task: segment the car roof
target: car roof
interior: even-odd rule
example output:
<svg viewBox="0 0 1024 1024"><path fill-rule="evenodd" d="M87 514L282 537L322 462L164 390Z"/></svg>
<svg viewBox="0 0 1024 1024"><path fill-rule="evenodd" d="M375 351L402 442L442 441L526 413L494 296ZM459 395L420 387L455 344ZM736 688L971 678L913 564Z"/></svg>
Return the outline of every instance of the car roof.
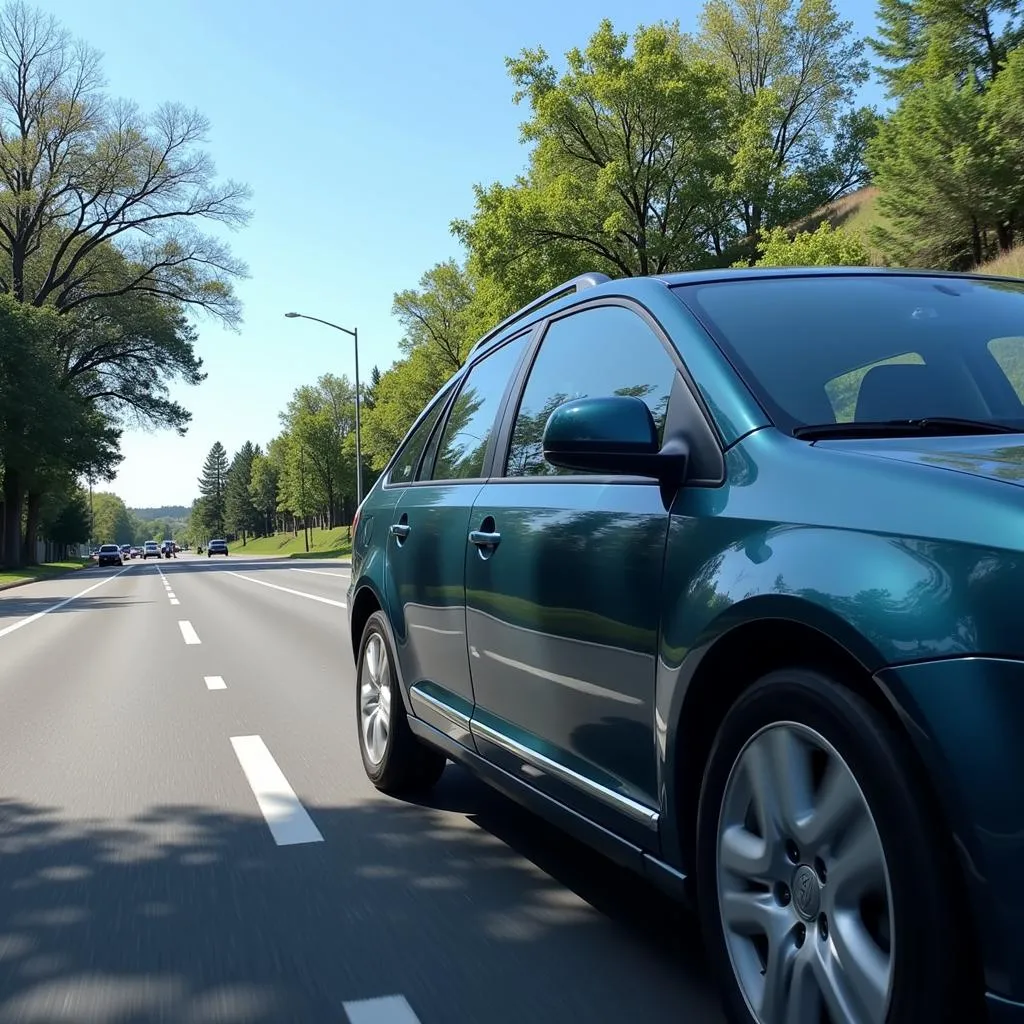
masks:
<svg viewBox="0 0 1024 1024"><path fill-rule="evenodd" d="M475 355L530 328L553 313L565 311L580 303L604 296L641 297L646 282L657 282L670 288L683 286L751 280L766 281L777 279L850 276L937 277L972 280L990 280L1021 285L1021 279L1004 275L908 268L832 266L765 268L750 267L708 269L612 279L597 272L583 274L553 289L524 306L482 336L473 346L462 370L455 376L461 376Z"/></svg>

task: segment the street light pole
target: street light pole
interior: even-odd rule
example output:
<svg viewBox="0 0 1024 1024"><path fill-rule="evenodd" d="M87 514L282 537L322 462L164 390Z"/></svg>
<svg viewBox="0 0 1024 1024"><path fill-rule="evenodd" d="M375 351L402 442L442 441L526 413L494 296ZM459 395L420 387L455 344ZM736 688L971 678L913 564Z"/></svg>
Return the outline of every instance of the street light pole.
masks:
<svg viewBox="0 0 1024 1024"><path fill-rule="evenodd" d="M301 318L320 323L340 331L352 337L354 341L355 383L356 472L357 506L361 505L363 499L361 445L361 399L359 371L358 328L349 329L322 319L295 312L289 312L284 315L288 318Z"/></svg>

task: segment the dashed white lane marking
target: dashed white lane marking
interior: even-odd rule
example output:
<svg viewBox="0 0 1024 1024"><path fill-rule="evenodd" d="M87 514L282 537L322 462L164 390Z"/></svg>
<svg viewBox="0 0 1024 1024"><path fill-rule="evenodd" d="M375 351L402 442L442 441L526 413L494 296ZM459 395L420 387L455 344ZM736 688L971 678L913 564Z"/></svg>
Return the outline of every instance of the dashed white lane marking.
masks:
<svg viewBox="0 0 1024 1024"><path fill-rule="evenodd" d="M405 998L399 995L345 1002L343 1008L351 1024L419 1024L418 1018Z"/></svg>
<svg viewBox="0 0 1024 1024"><path fill-rule="evenodd" d="M323 841L323 837L304 808L260 736L256 735L230 738L239 762L277 845L295 845Z"/></svg>
<svg viewBox="0 0 1024 1024"><path fill-rule="evenodd" d="M219 690L226 689L226 684L221 676L205 676L204 679L207 688L211 690Z"/></svg>
<svg viewBox="0 0 1024 1024"><path fill-rule="evenodd" d="M240 574L236 572L228 571L227 574L260 585L304 598L344 609L348 606L344 602L316 595L271 583Z"/></svg>
<svg viewBox="0 0 1024 1024"><path fill-rule="evenodd" d="M168 598L173 599L176 597L176 596L173 591L168 590L167 594Z"/></svg>
<svg viewBox="0 0 1024 1024"><path fill-rule="evenodd" d="M131 570L130 566L111 576L106 577L76 594L32 615L18 621L0 630L0 637L3 637L27 625L40 619L46 615L63 607L95 590L110 581Z"/></svg>
<svg viewBox="0 0 1024 1024"><path fill-rule="evenodd" d="M176 598L172 598L169 603L173 606L177 606L180 605L180 601Z"/></svg>
<svg viewBox="0 0 1024 1024"><path fill-rule="evenodd" d="M193 645L200 644L201 641L189 620L179 620L178 624L184 640L187 645Z"/></svg>
<svg viewBox="0 0 1024 1024"><path fill-rule="evenodd" d="M294 571L335 577L346 578L350 577L350 571L332 571L293 567L289 567Z"/></svg>

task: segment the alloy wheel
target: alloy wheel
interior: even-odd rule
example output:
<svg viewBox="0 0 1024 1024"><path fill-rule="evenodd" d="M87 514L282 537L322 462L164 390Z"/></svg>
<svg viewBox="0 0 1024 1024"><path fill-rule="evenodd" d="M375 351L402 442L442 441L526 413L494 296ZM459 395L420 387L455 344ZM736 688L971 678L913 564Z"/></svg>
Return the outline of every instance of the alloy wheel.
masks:
<svg viewBox="0 0 1024 1024"><path fill-rule="evenodd" d="M755 1021L764 1024L883 1024L888 1013L893 977L892 895L885 853L870 807L849 765L821 733L795 722L780 722L760 730L742 748L731 769L724 792L717 833L716 882L723 931L736 982Z"/></svg>
<svg viewBox="0 0 1024 1024"><path fill-rule="evenodd" d="M359 710L362 740L367 757L374 766L380 765L385 755L391 724L392 675L386 647L379 633L373 632L367 640L359 682L360 688Z"/></svg>

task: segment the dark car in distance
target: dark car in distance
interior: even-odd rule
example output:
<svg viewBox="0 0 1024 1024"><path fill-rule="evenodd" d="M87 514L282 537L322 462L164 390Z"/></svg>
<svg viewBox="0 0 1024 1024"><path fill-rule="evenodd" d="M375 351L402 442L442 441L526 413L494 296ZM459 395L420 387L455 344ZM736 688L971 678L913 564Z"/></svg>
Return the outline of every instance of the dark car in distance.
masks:
<svg viewBox="0 0 1024 1024"><path fill-rule="evenodd" d="M217 554L229 556L228 542L224 539L214 539L209 542L207 549L207 553L208 557Z"/></svg>
<svg viewBox="0 0 1024 1024"><path fill-rule="evenodd" d="M430 790L450 757L505 793L696 906L727 1016L735 1024L946 1024L1024 1019L1024 629L1024 281L942 273L821 268L706 272L617 280L589 274L545 295L490 332L423 412L356 514L348 607L357 673L356 716L364 769L377 788L396 795Z"/></svg>
<svg viewBox="0 0 1024 1024"><path fill-rule="evenodd" d="M102 567L106 565L123 565L122 550L115 544L105 544L100 546L97 557L98 565Z"/></svg>

